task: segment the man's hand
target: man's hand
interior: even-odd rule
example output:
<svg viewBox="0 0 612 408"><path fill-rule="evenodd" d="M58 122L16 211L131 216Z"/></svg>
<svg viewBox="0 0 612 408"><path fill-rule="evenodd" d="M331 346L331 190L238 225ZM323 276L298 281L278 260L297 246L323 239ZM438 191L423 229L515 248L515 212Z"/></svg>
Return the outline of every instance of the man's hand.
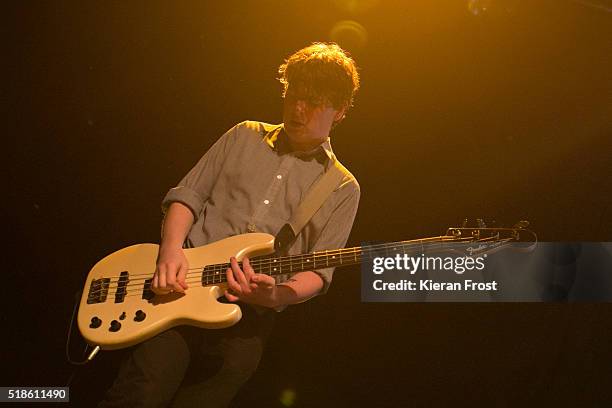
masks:
<svg viewBox="0 0 612 408"><path fill-rule="evenodd" d="M156 270L152 282L151 288L154 293L161 295L174 291L182 293L188 288L185 278L189 267L188 261L185 256L182 248L168 248L161 245L158 257Z"/></svg>
<svg viewBox="0 0 612 408"><path fill-rule="evenodd" d="M225 297L232 302L241 301L246 303L255 304L267 307L277 307L277 286L273 277L263 274L256 274L252 268L247 257L243 257L243 269L241 269L235 257L230 258L230 259L231 268L228 268L226 272L228 285L228 289L225 293Z"/></svg>

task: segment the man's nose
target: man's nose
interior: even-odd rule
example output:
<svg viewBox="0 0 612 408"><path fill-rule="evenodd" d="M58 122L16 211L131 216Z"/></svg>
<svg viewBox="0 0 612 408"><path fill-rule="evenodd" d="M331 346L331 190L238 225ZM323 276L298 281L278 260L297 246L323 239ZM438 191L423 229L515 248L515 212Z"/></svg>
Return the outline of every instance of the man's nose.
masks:
<svg viewBox="0 0 612 408"><path fill-rule="evenodd" d="M295 107L298 112L302 113L306 112L308 106L307 105L307 101L302 99L298 99L296 102Z"/></svg>

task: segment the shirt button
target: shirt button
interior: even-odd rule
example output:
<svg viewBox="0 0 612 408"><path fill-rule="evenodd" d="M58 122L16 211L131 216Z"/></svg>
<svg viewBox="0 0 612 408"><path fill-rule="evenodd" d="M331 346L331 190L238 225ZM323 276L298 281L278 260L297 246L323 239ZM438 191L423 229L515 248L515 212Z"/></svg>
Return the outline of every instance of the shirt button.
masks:
<svg viewBox="0 0 612 408"><path fill-rule="evenodd" d="M266 199L265 201L264 199L264 204L266 204L266 205L270 203L270 201Z"/></svg>
<svg viewBox="0 0 612 408"><path fill-rule="evenodd" d="M250 223L249 223L247 227L247 231L251 233L256 231L256 226L254 224Z"/></svg>
<svg viewBox="0 0 612 408"><path fill-rule="evenodd" d="M276 178L280 180L281 178L282 180L282 175L278 174L280 175L277 175Z"/></svg>

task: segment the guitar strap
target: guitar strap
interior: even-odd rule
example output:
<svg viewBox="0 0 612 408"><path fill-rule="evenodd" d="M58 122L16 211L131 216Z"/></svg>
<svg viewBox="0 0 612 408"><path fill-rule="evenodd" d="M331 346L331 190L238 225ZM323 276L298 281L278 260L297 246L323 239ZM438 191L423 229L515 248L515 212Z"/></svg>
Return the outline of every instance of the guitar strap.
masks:
<svg viewBox="0 0 612 408"><path fill-rule="evenodd" d="M291 217L278 233L275 238L275 247L276 251L282 253L289 249L295 240L297 236L312 217L322 206L331 193L337 188L348 173L348 171L337 159L332 152L330 159L331 165L313 186L309 190L307 194Z"/></svg>

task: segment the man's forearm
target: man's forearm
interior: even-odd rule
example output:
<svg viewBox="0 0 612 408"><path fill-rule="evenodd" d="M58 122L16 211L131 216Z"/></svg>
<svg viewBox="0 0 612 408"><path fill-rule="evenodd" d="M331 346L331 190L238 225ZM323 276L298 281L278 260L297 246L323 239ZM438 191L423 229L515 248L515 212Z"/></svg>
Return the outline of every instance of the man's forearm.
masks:
<svg viewBox="0 0 612 408"><path fill-rule="evenodd" d="M299 303L307 300L318 294L323 287L323 280L318 274L312 271L307 271L295 274L287 281L277 285L276 290L275 303L274 307Z"/></svg>
<svg viewBox="0 0 612 408"><path fill-rule="evenodd" d="M162 229L161 246L166 248L181 248L185 239L193 224L194 220L193 214L189 208L183 204L178 202L173 202L167 210L164 220Z"/></svg>

